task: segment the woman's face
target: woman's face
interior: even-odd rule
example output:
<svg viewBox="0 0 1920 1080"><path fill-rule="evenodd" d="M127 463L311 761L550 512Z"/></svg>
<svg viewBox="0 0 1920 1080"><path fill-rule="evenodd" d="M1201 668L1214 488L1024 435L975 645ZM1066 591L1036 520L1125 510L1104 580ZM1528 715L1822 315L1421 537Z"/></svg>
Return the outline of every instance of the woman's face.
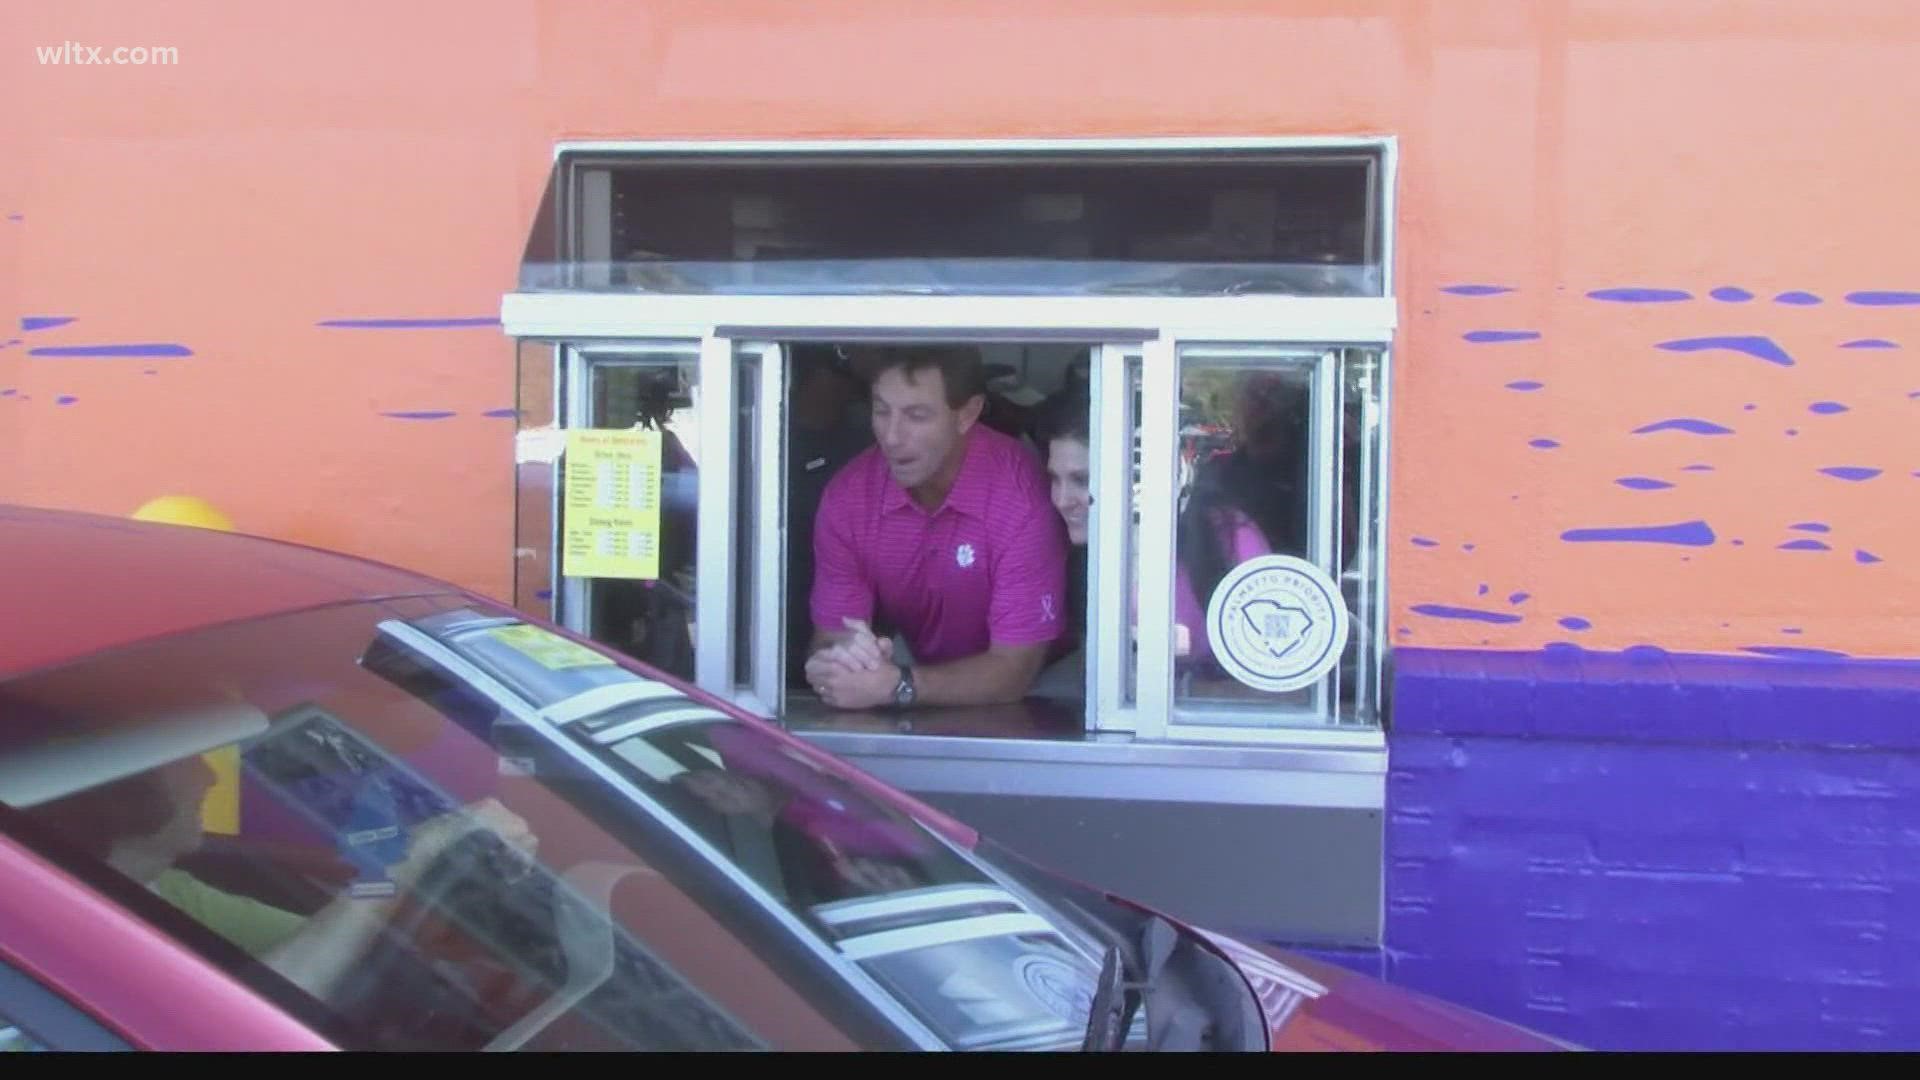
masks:
<svg viewBox="0 0 1920 1080"><path fill-rule="evenodd" d="M1063 437L1051 440L1048 450L1048 471L1051 482L1051 501L1064 520L1072 543L1082 545L1088 541L1088 525L1091 502L1089 486L1090 468L1087 444L1076 438Z"/></svg>

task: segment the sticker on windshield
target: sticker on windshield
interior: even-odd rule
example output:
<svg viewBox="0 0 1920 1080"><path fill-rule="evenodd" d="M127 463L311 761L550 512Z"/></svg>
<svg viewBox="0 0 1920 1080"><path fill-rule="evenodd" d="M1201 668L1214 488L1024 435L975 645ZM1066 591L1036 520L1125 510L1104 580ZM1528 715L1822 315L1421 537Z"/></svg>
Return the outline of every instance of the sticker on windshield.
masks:
<svg viewBox="0 0 1920 1080"><path fill-rule="evenodd" d="M592 666L614 666L613 661L593 650L536 626L524 624L487 630L487 635L522 654L549 670L557 671Z"/></svg>
<svg viewBox="0 0 1920 1080"><path fill-rule="evenodd" d="M1350 633L1350 618L1344 601L1334 581L1318 567L1295 556L1267 555L1244 562L1227 573L1213 593L1207 610L1207 627L1213 649L1223 668L1239 682L1265 692L1286 692L1306 687L1320 680L1339 663Z"/></svg>
<svg viewBox="0 0 1920 1080"><path fill-rule="evenodd" d="M1014 961L1016 975L1029 992L1052 1014L1065 1022L1080 1023L1091 1014L1093 996L1092 987L1085 974L1076 970L1057 958L1041 954L1025 954Z"/></svg>

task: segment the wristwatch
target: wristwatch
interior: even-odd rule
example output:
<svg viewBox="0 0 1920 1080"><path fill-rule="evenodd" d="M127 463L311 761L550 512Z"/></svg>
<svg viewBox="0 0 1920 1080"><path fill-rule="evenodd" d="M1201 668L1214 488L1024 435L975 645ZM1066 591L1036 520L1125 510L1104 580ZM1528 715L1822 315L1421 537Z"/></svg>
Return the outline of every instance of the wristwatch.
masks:
<svg viewBox="0 0 1920 1080"><path fill-rule="evenodd" d="M911 667L904 664L898 664L900 678L893 692L893 698L895 705L903 708L912 706L916 700L917 692Z"/></svg>

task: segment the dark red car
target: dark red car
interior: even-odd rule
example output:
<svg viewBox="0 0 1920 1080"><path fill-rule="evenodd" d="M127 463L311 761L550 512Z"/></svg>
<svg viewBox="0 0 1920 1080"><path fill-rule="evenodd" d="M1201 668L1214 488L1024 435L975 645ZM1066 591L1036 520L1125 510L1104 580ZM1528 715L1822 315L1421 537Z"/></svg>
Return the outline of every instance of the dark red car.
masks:
<svg viewBox="0 0 1920 1080"><path fill-rule="evenodd" d="M0 508L0 1042L2 1048L211 1050L1266 1049L1557 1049L1539 1036L1342 971L1200 931L1035 868L941 814L711 697L489 601L428 578L338 555L230 534L50 511Z"/></svg>

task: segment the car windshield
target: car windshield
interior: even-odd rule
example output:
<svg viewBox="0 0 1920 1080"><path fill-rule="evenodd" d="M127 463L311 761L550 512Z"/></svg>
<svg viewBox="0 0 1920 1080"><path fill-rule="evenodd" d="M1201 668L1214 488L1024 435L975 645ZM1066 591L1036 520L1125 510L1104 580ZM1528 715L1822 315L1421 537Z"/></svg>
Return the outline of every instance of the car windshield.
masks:
<svg viewBox="0 0 1920 1080"><path fill-rule="evenodd" d="M184 634L0 683L0 797L8 830L344 1046L363 1049L1066 1049L1080 1046L1102 957L1101 925L1085 908L977 853L966 829L905 804L852 768L761 725L736 720L559 635L469 599L346 604Z"/></svg>

